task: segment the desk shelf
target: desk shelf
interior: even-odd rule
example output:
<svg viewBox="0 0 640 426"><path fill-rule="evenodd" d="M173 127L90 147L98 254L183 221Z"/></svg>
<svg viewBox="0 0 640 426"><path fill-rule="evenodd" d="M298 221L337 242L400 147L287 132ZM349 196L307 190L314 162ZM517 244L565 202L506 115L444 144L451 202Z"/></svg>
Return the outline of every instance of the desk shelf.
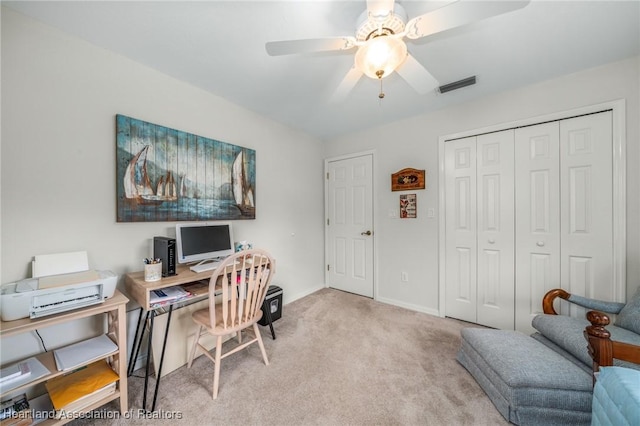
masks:
<svg viewBox="0 0 640 426"><path fill-rule="evenodd" d="M164 277L160 280L153 282L148 282L144 280L144 272L140 271L129 273L125 275L125 287L127 292L145 311L151 309L150 298L150 292L152 291L174 286L184 285L204 280L209 280L214 271L205 271L198 273L191 271L187 265L178 265L176 275Z"/></svg>
<svg viewBox="0 0 640 426"><path fill-rule="evenodd" d="M24 318L12 321L0 321L0 337L6 337L28 332L66 322L102 314L107 314L108 326L107 335L118 345L118 350L100 359L111 359L110 365L119 376L117 388L114 394L109 395L82 410L84 412L88 412L113 400L119 399L121 414L125 414L128 410L126 351L126 304L129 300L116 289L113 297L106 299L103 303L37 319ZM57 371L53 350L35 356L51 373L3 393L18 393L53 378L68 373ZM73 418L65 419L47 419L40 424L44 425L61 425L73 420ZM93 360L82 365L87 365L97 360Z"/></svg>

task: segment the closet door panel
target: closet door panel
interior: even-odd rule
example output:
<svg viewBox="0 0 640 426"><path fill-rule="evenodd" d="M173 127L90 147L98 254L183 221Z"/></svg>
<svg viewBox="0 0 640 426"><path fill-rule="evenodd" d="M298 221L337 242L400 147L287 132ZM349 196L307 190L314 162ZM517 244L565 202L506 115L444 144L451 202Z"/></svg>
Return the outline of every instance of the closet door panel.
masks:
<svg viewBox="0 0 640 426"><path fill-rule="evenodd" d="M476 321L477 280L476 207L476 137L472 137L445 143L445 185L446 197L445 201L446 217L446 258L445 262L446 274L446 292L445 303L446 315L452 317L472 322Z"/></svg>
<svg viewBox="0 0 640 426"><path fill-rule="evenodd" d="M513 156L514 130L508 130L477 136L477 245L478 249L477 272L477 323L501 329L514 329L514 173Z"/></svg>
<svg viewBox="0 0 640 426"><path fill-rule="evenodd" d="M560 121L560 152L562 204L561 208L562 238L561 268L563 288L570 292L602 300L614 300L613 278L613 190L612 113L609 111ZM583 317L585 309L572 307L570 314Z"/></svg>
<svg viewBox="0 0 640 426"><path fill-rule="evenodd" d="M516 129L515 134L515 174L516 248L515 263L516 273L515 296L515 313L516 329L526 333L534 332L531 323L534 316L542 312L542 298L547 291L560 286L560 190L559 153L559 122L553 122Z"/></svg>

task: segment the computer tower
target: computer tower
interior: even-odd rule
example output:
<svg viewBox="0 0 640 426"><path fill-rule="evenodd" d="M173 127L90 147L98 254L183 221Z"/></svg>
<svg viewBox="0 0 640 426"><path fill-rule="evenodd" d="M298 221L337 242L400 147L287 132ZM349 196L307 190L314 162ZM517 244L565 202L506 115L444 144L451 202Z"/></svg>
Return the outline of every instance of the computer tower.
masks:
<svg viewBox="0 0 640 426"><path fill-rule="evenodd" d="M176 260L177 256L176 249L176 239L167 237L157 236L154 239L154 258L160 259L162 263L162 277L172 276L176 274Z"/></svg>

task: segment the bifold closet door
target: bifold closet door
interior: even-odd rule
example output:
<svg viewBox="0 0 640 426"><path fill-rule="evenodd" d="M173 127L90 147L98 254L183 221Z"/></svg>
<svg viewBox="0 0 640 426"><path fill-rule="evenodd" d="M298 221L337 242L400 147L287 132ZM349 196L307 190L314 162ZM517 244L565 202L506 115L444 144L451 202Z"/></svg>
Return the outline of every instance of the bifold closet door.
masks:
<svg viewBox="0 0 640 426"><path fill-rule="evenodd" d="M514 240L513 129L453 141L445 142L446 240L446 282L445 309L448 316L497 328L514 329Z"/></svg>
<svg viewBox="0 0 640 426"><path fill-rule="evenodd" d="M477 320L479 324L501 329L514 329L514 272L514 130L507 130L477 136Z"/></svg>
<svg viewBox="0 0 640 426"><path fill-rule="evenodd" d="M549 289L560 287L560 140L559 121L515 129L515 173L516 189L515 194L516 208L516 300L516 329L523 332L534 332L531 323L534 316L542 312L542 297Z"/></svg>
<svg viewBox="0 0 640 426"><path fill-rule="evenodd" d="M561 207L561 287L572 293L602 300L615 300L613 268L613 190L612 111L598 113L560 121ZM569 314L584 318L586 309L572 306ZM568 305L561 306L563 310L567 310Z"/></svg>
<svg viewBox="0 0 640 426"><path fill-rule="evenodd" d="M523 332L532 332L531 319L542 311L541 298L551 288L563 288L571 293L602 300L615 300L613 285L613 189L612 112L598 113L516 129L515 136L516 196L516 329ZM586 310L563 302L558 307L562 313L583 318Z"/></svg>
<svg viewBox="0 0 640 426"><path fill-rule="evenodd" d="M445 191L446 195L445 204L446 216L445 227L446 237L445 260L446 288L445 303L446 315L455 318L471 322L476 322L477 314L476 302L477 298L477 275L476 188L476 137L470 137L445 143Z"/></svg>

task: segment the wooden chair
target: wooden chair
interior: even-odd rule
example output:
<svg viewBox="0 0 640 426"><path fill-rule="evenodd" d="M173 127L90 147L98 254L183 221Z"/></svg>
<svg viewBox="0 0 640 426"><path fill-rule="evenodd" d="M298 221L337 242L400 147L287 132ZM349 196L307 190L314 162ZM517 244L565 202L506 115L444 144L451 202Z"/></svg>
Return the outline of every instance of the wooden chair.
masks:
<svg viewBox="0 0 640 426"><path fill-rule="evenodd" d="M188 359L188 368L191 367L197 348L201 349L206 356L214 362L215 368L212 397L216 400L218 392L221 359L226 357L256 342L260 347L265 365L269 363L257 323L263 315L261 309L271 280L275 273L275 261L265 250L253 249L236 253L226 258L212 274L209 284L209 307L193 312L192 317L198 328ZM209 333L217 338L214 357L200 342L201 337ZM222 349L223 337L237 334L239 345L223 354ZM241 335L242 331L249 328L253 328L253 338L243 343ZM221 292L221 296L216 297L216 292Z"/></svg>

